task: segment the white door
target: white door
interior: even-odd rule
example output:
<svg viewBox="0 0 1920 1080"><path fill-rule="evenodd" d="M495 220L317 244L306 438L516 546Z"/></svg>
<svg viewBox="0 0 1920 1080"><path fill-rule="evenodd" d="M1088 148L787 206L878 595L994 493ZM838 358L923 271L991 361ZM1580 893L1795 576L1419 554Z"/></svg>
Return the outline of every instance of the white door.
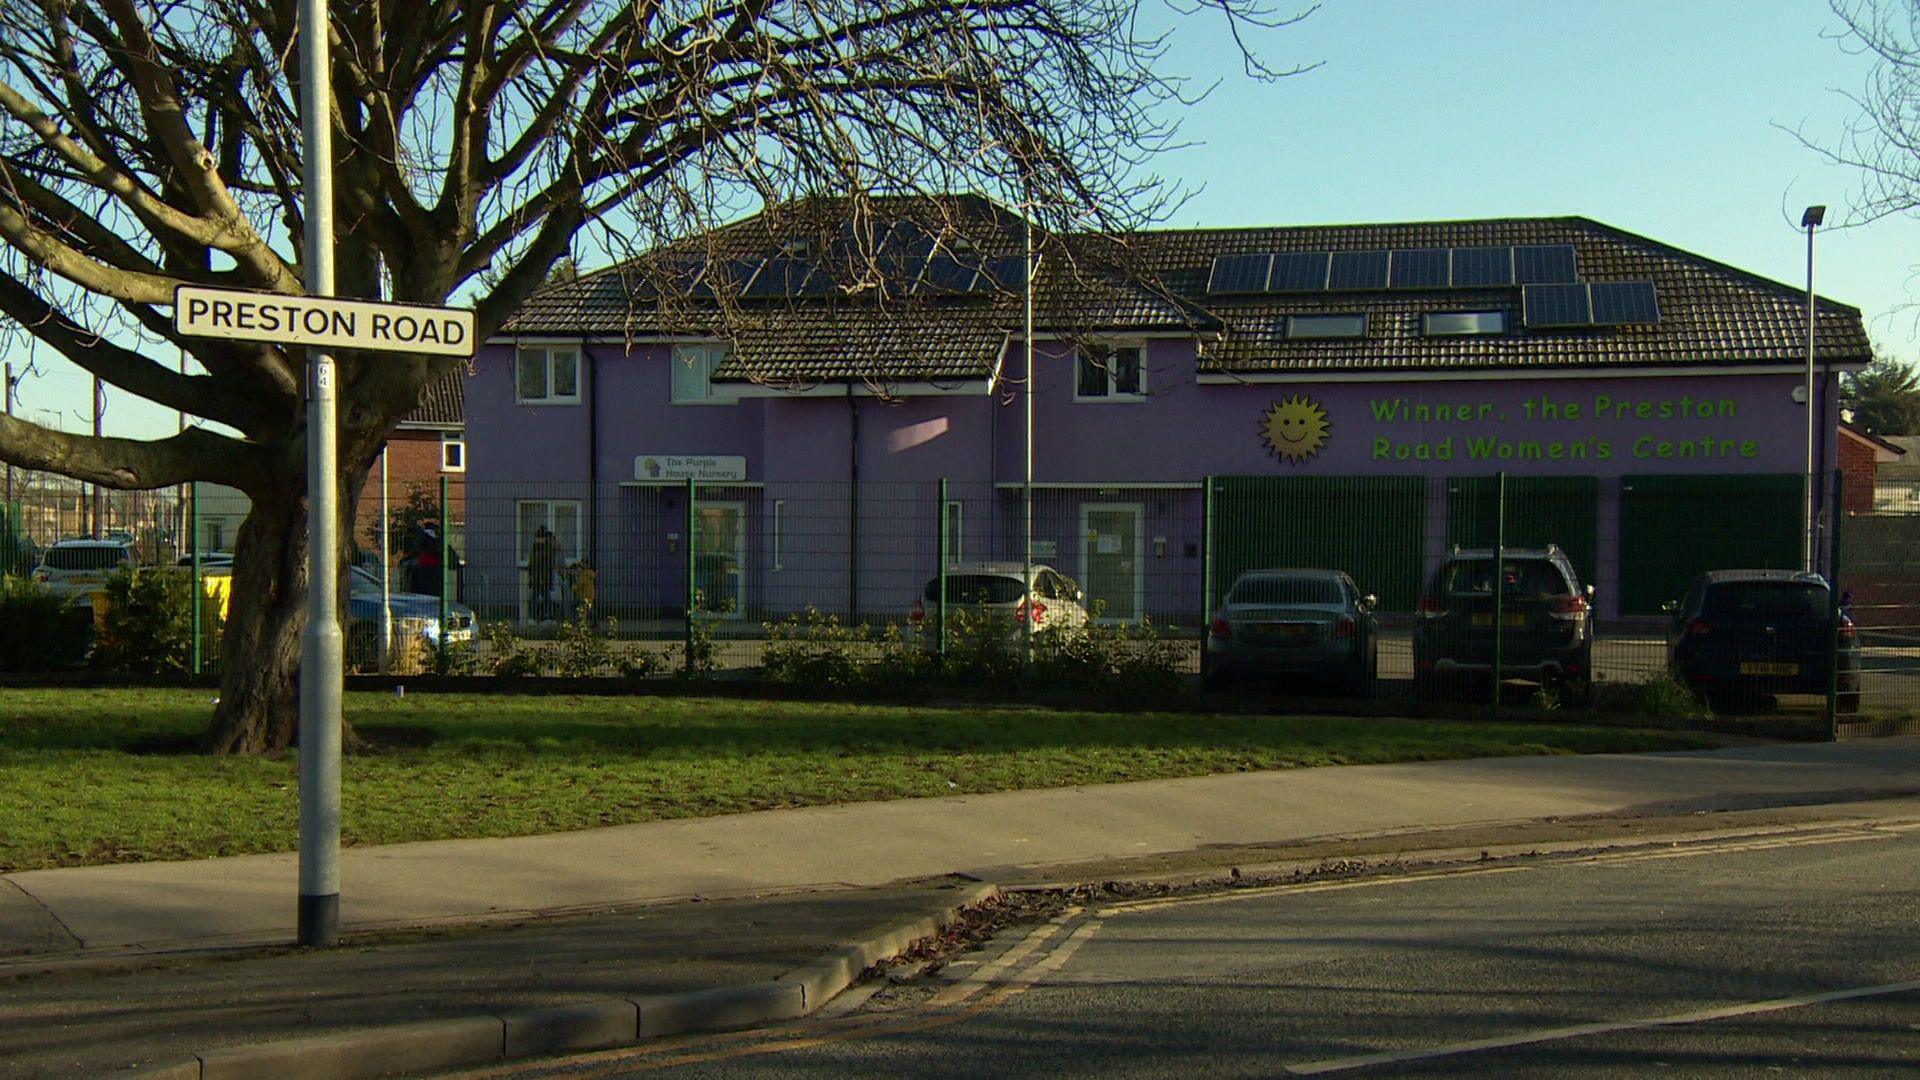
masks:
<svg viewBox="0 0 1920 1080"><path fill-rule="evenodd" d="M1138 622L1144 610L1144 515L1142 503L1087 503L1081 508L1080 583L1086 594L1085 606L1105 622Z"/></svg>
<svg viewBox="0 0 1920 1080"><path fill-rule="evenodd" d="M703 612L720 614L728 618L744 617L744 601L741 585L746 545L746 508L743 502L701 502L696 505L694 525L695 585L699 593Z"/></svg>

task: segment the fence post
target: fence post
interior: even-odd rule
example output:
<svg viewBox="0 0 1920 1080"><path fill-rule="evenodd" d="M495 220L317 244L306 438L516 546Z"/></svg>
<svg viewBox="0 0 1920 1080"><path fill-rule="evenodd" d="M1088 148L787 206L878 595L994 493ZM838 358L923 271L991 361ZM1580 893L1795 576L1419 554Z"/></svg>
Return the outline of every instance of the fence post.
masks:
<svg viewBox="0 0 1920 1080"><path fill-rule="evenodd" d="M1493 607L1493 639L1491 720L1496 723L1500 720L1503 663L1504 613L1504 587L1503 572L1505 537L1506 474L1503 470L1496 472L1496 522L1494 555L1491 579Z"/></svg>
<svg viewBox="0 0 1920 1080"><path fill-rule="evenodd" d="M1830 605L1830 647L1825 707L1828 741L1838 741L1838 699L1837 680L1840 654L1840 634L1841 603L1840 595L1842 496L1843 472L1834 470L1828 536L1828 574ZM1856 693L1856 701L1864 695L1864 661L1858 676L1860 688Z"/></svg>
<svg viewBox="0 0 1920 1080"><path fill-rule="evenodd" d="M450 523L448 515L448 503L449 483L447 475L441 474L438 485L437 530L439 535L440 577L438 603L438 636L437 641L438 667L441 672L445 672L449 631L449 595L453 578L450 562Z"/></svg>
<svg viewBox="0 0 1920 1080"><path fill-rule="evenodd" d="M937 605L938 615L938 652L943 664L948 654L947 574L951 555L949 542L948 511L949 480L943 476L938 483L938 511L936 516L938 531Z"/></svg>
<svg viewBox="0 0 1920 1080"><path fill-rule="evenodd" d="M685 481L685 500L686 504L684 528L685 533L686 572L684 615L685 665L687 676L695 675L695 627L697 594L696 581L696 559L695 536L697 488L695 480L690 477Z"/></svg>
<svg viewBox="0 0 1920 1080"><path fill-rule="evenodd" d="M201 676L203 667L203 589L199 548L200 518L197 493L199 480L188 484L187 538L191 571L191 610L190 665L193 676Z"/></svg>
<svg viewBox="0 0 1920 1080"><path fill-rule="evenodd" d="M1213 602L1214 578L1215 521L1214 510L1214 477L1209 474L1203 478L1202 501L1201 568L1200 582L1201 590L1199 618L1200 673L1204 687L1210 665L1208 646Z"/></svg>

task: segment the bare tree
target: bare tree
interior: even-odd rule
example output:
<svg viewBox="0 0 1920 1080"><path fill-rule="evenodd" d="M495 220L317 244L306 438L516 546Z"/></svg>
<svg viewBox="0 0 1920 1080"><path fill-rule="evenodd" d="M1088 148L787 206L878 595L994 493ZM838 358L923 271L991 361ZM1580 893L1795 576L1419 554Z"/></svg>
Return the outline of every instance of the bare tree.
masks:
<svg viewBox="0 0 1920 1080"><path fill-rule="evenodd" d="M337 0L330 6L339 292L428 304L471 298L483 339L545 281L556 261L591 242L637 251L697 235L753 210L813 195L977 191L1000 195L1047 225L1119 230L1156 218L1180 193L1142 168L1171 141L1188 86L1160 72L1167 38L1143 29L1137 0ZM276 347L179 338L166 312L178 283L302 294L299 103L311 84L296 64L294 5L288 0L0 0L0 311L16 333L128 392L210 422L155 441L97 438L0 419L0 459L122 489L207 480L244 489L253 507L238 539L220 699L210 739L216 752L279 751L293 740L304 573L302 353ZM339 454L343 538L366 470L388 432L450 364L418 357L342 355ZM1248 75L1277 76L1240 43L1248 30L1287 25L1253 0L1191 0L1174 14L1225 20ZM191 354L200 372L174 371L175 348Z"/></svg>

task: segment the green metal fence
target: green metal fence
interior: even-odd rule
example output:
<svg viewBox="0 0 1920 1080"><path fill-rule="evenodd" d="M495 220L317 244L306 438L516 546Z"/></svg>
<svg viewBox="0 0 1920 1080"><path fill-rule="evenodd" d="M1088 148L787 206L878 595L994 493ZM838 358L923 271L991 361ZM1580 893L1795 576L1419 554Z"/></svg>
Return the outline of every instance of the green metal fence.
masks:
<svg viewBox="0 0 1920 1080"><path fill-rule="evenodd" d="M1671 611L1703 570L1799 568L1803 509L1800 476L1454 477L1215 476L1187 483L1123 482L1023 485L940 479L909 483L658 479L608 484L467 482L458 508L442 483L401 515L362 531L348 603L357 670L633 674L753 672L763 666L769 643L824 632L855 662L883 659L904 647L946 653L961 609L999 605L1023 618L1030 599L1039 623L1145 628L1184 674L1200 674L1214 645L1215 619L1240 575L1264 569L1323 568L1344 572L1375 604L1376 699L1417 703L1440 698L1473 716L1519 706L1639 710L1664 684L1677 627ZM1897 718L1920 706L1920 573L1920 515L1840 514L1837 501L1816 524L1820 570L1839 583L1860 646L1860 715ZM238 492L195 484L190 492L143 493L151 549L141 561L191 564L201 583L197 670L215 670L229 556L248 507ZM1459 561L1476 558L1517 583L1533 559L1563 559L1582 603L1521 599L1503 583L1462 619L1460 655L1440 655L1432 639ZM13 536L16 571L28 569L74 507L70 491L37 505L19 500L0 513L0 545ZM1528 636L1538 625L1561 631L1578 623L1585 652L1546 672ZM1786 694L1760 708L1815 719L1827 714L1827 696ZM1311 678L1262 680L1247 692L1305 698L1329 693ZM1474 607L1471 591L1455 591L1454 610Z"/></svg>

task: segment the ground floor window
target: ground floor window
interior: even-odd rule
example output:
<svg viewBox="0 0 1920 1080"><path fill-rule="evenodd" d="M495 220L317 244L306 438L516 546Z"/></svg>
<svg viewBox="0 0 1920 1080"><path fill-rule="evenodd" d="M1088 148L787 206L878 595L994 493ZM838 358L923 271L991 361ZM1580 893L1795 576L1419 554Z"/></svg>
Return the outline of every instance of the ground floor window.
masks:
<svg viewBox="0 0 1920 1080"><path fill-rule="evenodd" d="M519 500L516 505L516 559L523 572L519 601L521 617L539 620L558 619L566 615L557 591L566 570L582 558L582 502L578 500Z"/></svg>

